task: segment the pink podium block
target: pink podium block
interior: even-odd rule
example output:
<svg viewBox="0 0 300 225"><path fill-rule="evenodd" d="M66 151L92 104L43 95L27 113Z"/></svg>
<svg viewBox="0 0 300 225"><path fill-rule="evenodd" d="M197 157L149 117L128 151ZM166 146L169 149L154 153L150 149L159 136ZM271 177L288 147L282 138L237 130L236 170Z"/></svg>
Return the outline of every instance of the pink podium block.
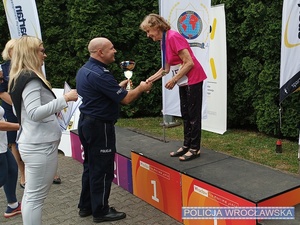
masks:
<svg viewBox="0 0 300 225"><path fill-rule="evenodd" d="M113 181L114 183L128 191L128 192L133 193L132 178L132 171L131 160L128 158L124 156L117 153L115 154L114 167L114 176L115 176Z"/></svg>
<svg viewBox="0 0 300 225"><path fill-rule="evenodd" d="M70 131L70 136L72 152L72 158L82 163L83 163L84 157L84 153L83 148L80 141L79 137L77 133L77 130L73 130L75 131Z"/></svg>

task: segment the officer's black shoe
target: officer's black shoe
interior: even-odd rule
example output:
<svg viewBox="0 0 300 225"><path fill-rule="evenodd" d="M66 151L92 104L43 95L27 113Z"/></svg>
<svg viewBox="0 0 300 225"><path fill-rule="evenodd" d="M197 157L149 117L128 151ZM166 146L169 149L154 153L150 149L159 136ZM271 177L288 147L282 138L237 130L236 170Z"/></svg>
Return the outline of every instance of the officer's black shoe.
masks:
<svg viewBox="0 0 300 225"><path fill-rule="evenodd" d="M84 209L80 209L79 212L79 216L82 217L86 217L92 215L92 213L91 209L90 209L82 208Z"/></svg>
<svg viewBox="0 0 300 225"><path fill-rule="evenodd" d="M126 214L123 212L119 212L114 209L116 208L110 207L108 213L105 215L101 217L93 217L93 222L98 223L106 221L114 221L122 219L126 217Z"/></svg>

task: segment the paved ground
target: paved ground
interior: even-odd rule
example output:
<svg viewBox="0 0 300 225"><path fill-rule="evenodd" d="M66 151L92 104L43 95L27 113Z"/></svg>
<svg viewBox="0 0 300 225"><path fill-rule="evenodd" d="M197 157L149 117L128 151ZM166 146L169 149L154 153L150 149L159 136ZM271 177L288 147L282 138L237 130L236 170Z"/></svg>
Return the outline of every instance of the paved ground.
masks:
<svg viewBox="0 0 300 225"><path fill-rule="evenodd" d="M52 185L50 192L45 202L43 213L43 225L76 225L81 224L85 225L94 224L91 216L86 218L80 218L78 215L78 211L77 207L81 185L82 164L78 162L70 157L66 157L60 154L59 157L59 172L62 179L62 184L58 185ZM125 219L113 222L104 222L100 224L137 225L178 225L182 224L172 218L159 210L158 210L147 203L118 186L113 183L110 201L110 205L116 208L117 210L126 212L127 216ZM3 189L2 187L0 190L0 225L22 225L22 219L20 215L7 219L2 216L2 215L6 209L6 201ZM17 196L20 201L22 197L23 190L18 186L17 189Z"/></svg>

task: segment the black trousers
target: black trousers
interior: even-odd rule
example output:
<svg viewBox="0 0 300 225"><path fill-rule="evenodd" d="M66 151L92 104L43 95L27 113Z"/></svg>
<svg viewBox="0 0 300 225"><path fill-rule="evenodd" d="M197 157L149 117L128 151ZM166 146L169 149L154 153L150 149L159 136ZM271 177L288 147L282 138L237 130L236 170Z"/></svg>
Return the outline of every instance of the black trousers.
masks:
<svg viewBox="0 0 300 225"><path fill-rule="evenodd" d="M78 208L83 209L91 209L94 217L99 217L104 215L108 212L109 206L108 201L111 189L111 185L114 178L114 158L116 150L116 143L114 123L95 119L81 114L79 119L78 128L79 137L84 150L84 156L82 180L82 188Z"/></svg>
<svg viewBox="0 0 300 225"><path fill-rule="evenodd" d="M179 87L180 101L180 105L183 122L184 132L184 140L183 145L192 149L198 150L200 149L201 135L201 131L202 123L201 125L202 113L202 96L203 82L195 84Z"/></svg>

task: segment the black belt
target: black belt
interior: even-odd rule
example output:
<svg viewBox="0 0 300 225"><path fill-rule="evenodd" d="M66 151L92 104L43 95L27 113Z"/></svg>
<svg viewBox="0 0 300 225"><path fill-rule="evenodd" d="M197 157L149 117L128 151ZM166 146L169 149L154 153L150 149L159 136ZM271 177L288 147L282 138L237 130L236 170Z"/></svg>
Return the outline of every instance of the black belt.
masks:
<svg viewBox="0 0 300 225"><path fill-rule="evenodd" d="M83 119L87 119L97 121L104 123L114 124L116 122L112 120L105 120L101 119L91 116L84 114L80 113L82 114L80 115L82 118Z"/></svg>

